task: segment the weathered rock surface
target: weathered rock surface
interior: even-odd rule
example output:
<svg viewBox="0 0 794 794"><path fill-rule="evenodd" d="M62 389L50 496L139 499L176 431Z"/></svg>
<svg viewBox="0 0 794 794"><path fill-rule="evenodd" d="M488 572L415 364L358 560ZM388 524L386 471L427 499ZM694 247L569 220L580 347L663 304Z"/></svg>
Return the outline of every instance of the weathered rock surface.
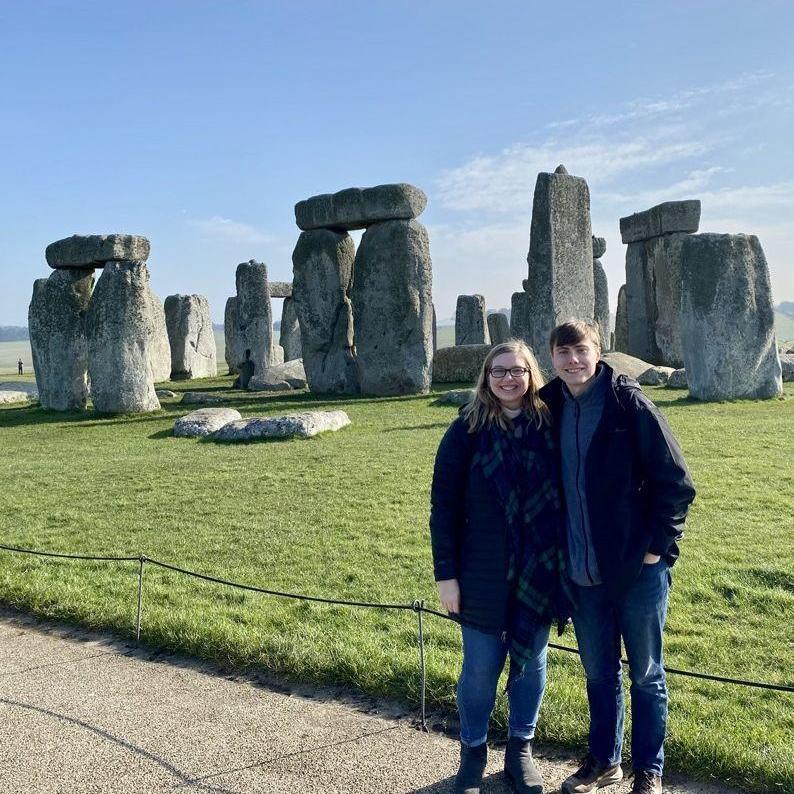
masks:
<svg viewBox="0 0 794 794"><path fill-rule="evenodd" d="M165 303L165 315L171 354L171 379L176 380L209 377L215 377L217 373L216 348L209 305L206 297L199 295L177 295L167 296Z"/></svg>
<svg viewBox="0 0 794 794"><path fill-rule="evenodd" d="M688 385L685 368L677 368L669 376L666 385L668 388L681 389L687 389Z"/></svg>
<svg viewBox="0 0 794 794"><path fill-rule="evenodd" d="M417 220L394 220L371 225L362 237L356 256L351 297L354 320L356 355L360 388L363 393L378 395L424 394L430 390L433 354L432 347L432 268L427 231Z"/></svg>
<svg viewBox="0 0 794 794"><path fill-rule="evenodd" d="M684 241L682 251L682 284L681 337L690 395L698 400L719 400L745 398L769 398L782 392L781 368L774 331L774 317L768 266L758 238L752 235L734 234L700 234L688 236Z"/></svg>
<svg viewBox="0 0 794 794"><path fill-rule="evenodd" d="M270 298L291 298L292 294L292 282L274 281L269 281Z"/></svg>
<svg viewBox="0 0 794 794"><path fill-rule="evenodd" d="M606 273L599 259L593 259L593 266L594 299L593 320L598 328L601 341L602 351L607 352L610 348L610 319L608 285Z"/></svg>
<svg viewBox="0 0 794 794"><path fill-rule="evenodd" d="M244 351L239 351L239 334L237 330L237 297L235 296L227 299L225 307L224 322L225 359L229 374L235 374L239 372L238 363L244 359Z"/></svg>
<svg viewBox="0 0 794 794"><path fill-rule="evenodd" d="M548 344L549 334L556 325L571 318L592 321L595 298L593 280L593 255L589 189L584 179L559 172L538 174L534 195L528 259L528 312L530 331L530 343L542 369L551 370L551 360Z"/></svg>
<svg viewBox="0 0 794 794"><path fill-rule="evenodd" d="M644 373L653 367L652 363L631 356L624 353L613 351L602 356L602 360L606 363L618 374L624 374L636 380Z"/></svg>
<svg viewBox="0 0 794 794"><path fill-rule="evenodd" d="M522 340L530 344L529 315L528 317L529 303L527 292L521 291L512 294L511 301L511 308L510 327L511 337Z"/></svg>
<svg viewBox="0 0 794 794"><path fill-rule="evenodd" d="M296 359L272 367L261 374L254 374L248 385L248 389L253 391L286 390L279 384L286 384L287 389L300 389L308 387L302 360Z"/></svg>
<svg viewBox="0 0 794 794"><path fill-rule="evenodd" d="M174 436L181 437L205 437L217 431L230 422L242 419L241 414L235 409L225 407L219 408L205 408L196 410L176 420L173 431Z"/></svg>
<svg viewBox="0 0 794 794"><path fill-rule="evenodd" d="M147 261L150 251L149 239L141 236L124 234L109 234L107 235L76 235L48 244L45 253L47 263L53 268L70 268L91 269L104 266L108 261Z"/></svg>
<svg viewBox="0 0 794 794"><path fill-rule="evenodd" d="M648 277L652 280L652 290L654 303L653 316L654 323L653 328L654 361L675 368L681 367L683 363L680 320L681 316L681 253L683 244L689 235L685 233L671 233L645 242Z"/></svg>
<svg viewBox="0 0 794 794"><path fill-rule="evenodd" d="M463 406L469 403L475 393L475 389L459 389L455 390L451 390L441 395L435 402L435 404L444 405Z"/></svg>
<svg viewBox="0 0 794 794"><path fill-rule="evenodd" d="M225 402L226 399L224 395L212 392L188 391L183 393L181 403L186 404L216 404Z"/></svg>
<svg viewBox="0 0 794 794"><path fill-rule="evenodd" d="M433 383L475 382L485 359L492 345L465 345L442 348L437 350L433 360Z"/></svg>
<svg viewBox="0 0 794 794"><path fill-rule="evenodd" d="M675 371L674 368L661 366L653 366L648 369L637 378L638 382L642 385L658 386L666 384L671 374Z"/></svg>
<svg viewBox="0 0 794 794"><path fill-rule="evenodd" d="M626 353L629 349L628 336L628 315L626 295L626 287L624 283L619 289L617 303L615 319L614 343L613 350Z"/></svg>
<svg viewBox="0 0 794 794"><path fill-rule="evenodd" d="M280 344L283 350L283 358L284 362L302 359L301 339L301 332L294 300L290 297L285 297L283 301L280 331Z"/></svg>
<svg viewBox="0 0 794 794"><path fill-rule="evenodd" d="M0 404L6 404L25 403L37 399L26 391L7 389L4 388L0 390Z"/></svg>
<svg viewBox="0 0 794 794"><path fill-rule="evenodd" d="M491 346L507 341L510 337L510 327L508 319L506 315L500 312L493 312L487 316L488 335Z"/></svg>
<svg viewBox="0 0 794 794"><path fill-rule="evenodd" d="M171 399L177 396L176 392L168 389L156 389L155 392L158 399Z"/></svg>
<svg viewBox="0 0 794 794"><path fill-rule="evenodd" d="M144 262L139 261L108 262L96 285L86 316L86 326L91 394L95 410L104 413L138 413L158 410L160 405L155 393L152 369L152 344L155 334L155 318L153 313L148 271Z"/></svg>
<svg viewBox="0 0 794 794"><path fill-rule="evenodd" d="M213 439L220 441L246 441L266 439L309 438L323 432L336 431L350 424L349 416L343 411L315 411L275 417L253 417L230 422L214 434Z"/></svg>
<svg viewBox="0 0 794 794"><path fill-rule="evenodd" d="M0 387L5 390L25 393L29 396L31 400L38 400L39 398L38 388L35 382L21 381L0 381Z"/></svg>
<svg viewBox="0 0 794 794"><path fill-rule="evenodd" d="M455 322L455 345L483 344L490 344L489 330L487 325L485 300L482 295L459 295L457 299Z"/></svg>
<svg viewBox="0 0 794 794"><path fill-rule="evenodd" d="M654 362L658 360L654 330L656 315L655 300L653 290L653 271L648 265L647 248L644 242L633 242L628 245L626 255L626 282L625 287L628 339L627 352L633 356Z"/></svg>
<svg viewBox="0 0 794 794"><path fill-rule="evenodd" d="M359 389L358 376L354 354L353 317L350 295L355 251L353 240L349 235L323 229L301 233L293 253L293 299L300 326L302 358L309 386L314 393L357 393Z"/></svg>
<svg viewBox="0 0 794 794"><path fill-rule="evenodd" d="M90 269L64 269L53 272L48 279L36 279L28 314L28 323L33 364L41 406L51 411L86 410L89 394L88 369L88 344L86 330L86 317L94 285L94 271Z"/></svg>
<svg viewBox="0 0 794 794"><path fill-rule="evenodd" d="M402 183L398 184L387 184L369 188L351 188L332 194L322 194L300 202L295 207L296 223L302 231L325 228L343 231L365 228L375 223L391 220L416 218L425 209L427 198L423 191L413 185Z"/></svg>
<svg viewBox="0 0 794 794"><path fill-rule="evenodd" d="M592 238L593 254L593 259L599 259L603 256L606 251L606 242L605 238L593 236Z"/></svg>
<svg viewBox="0 0 794 794"><path fill-rule="evenodd" d="M266 265L255 261L251 260L238 265L236 272L237 302L237 326L239 350L243 355L238 364L244 360L246 350L251 350L250 357L254 365L254 374L263 371L278 362L278 351L274 350L272 313Z"/></svg>
<svg viewBox="0 0 794 794"><path fill-rule="evenodd" d="M147 300L153 323L149 345L150 355L150 364L152 371L152 376L155 383L169 380L171 371L171 352L165 315L164 306L157 295L149 287Z"/></svg>
<svg viewBox="0 0 794 794"><path fill-rule="evenodd" d="M620 219L620 227L622 242L626 244L649 239L673 232L684 232L689 233L696 232L699 226L701 210L701 204L699 200L664 202L649 209Z"/></svg>
<svg viewBox="0 0 794 794"><path fill-rule="evenodd" d="M782 371L782 382L794 382L794 355L785 353L780 355L780 360Z"/></svg>

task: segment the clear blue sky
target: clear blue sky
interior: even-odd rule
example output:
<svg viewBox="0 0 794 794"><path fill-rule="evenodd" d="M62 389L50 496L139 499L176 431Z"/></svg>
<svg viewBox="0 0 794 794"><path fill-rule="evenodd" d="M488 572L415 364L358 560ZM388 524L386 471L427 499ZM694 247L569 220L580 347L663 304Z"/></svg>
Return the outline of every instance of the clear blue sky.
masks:
<svg viewBox="0 0 794 794"><path fill-rule="evenodd" d="M268 263L272 279L290 280L295 201L318 193L395 181L409 181L425 189L430 201L422 219L430 231L438 317L451 316L457 294L481 292L491 308L505 307L524 279L535 174L561 163L590 183L594 232L608 239L606 266L613 300L624 277L624 250L618 235L618 217L664 200L695 197L704 201L701 230L758 233L770 263L775 301L794 299L794 2L555 3L438 1L410 2L235 2L5 0L0 6L0 324L25 324L33 280L49 274L43 255L47 243L74 233L131 232L151 238L151 282L161 298L174 292L206 294L217 321L234 289L234 266L252 257Z"/></svg>

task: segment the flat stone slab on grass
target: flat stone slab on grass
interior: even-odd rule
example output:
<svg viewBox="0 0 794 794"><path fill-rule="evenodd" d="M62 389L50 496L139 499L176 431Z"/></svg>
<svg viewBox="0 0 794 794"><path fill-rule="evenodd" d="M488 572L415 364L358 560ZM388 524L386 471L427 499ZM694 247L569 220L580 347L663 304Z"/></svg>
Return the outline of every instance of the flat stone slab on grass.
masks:
<svg viewBox="0 0 794 794"><path fill-rule="evenodd" d="M602 355L602 360L606 363L618 374L625 374L632 378L637 379L646 372L655 366L651 363L624 353L616 352L613 352Z"/></svg>
<svg viewBox="0 0 794 794"><path fill-rule="evenodd" d="M227 424L242 418L240 413L236 410L231 408L219 408L204 408L196 410L176 420L174 427L174 436L181 437L202 437L207 436L219 430Z"/></svg>
<svg viewBox="0 0 794 794"><path fill-rule="evenodd" d="M668 388L679 389L688 389L688 383L685 368L680 368L673 371L668 378L666 385Z"/></svg>
<svg viewBox="0 0 794 794"><path fill-rule="evenodd" d="M155 389L156 396L160 399L171 398L175 398L177 395L177 393L171 390L167 389Z"/></svg>
<svg viewBox="0 0 794 794"><path fill-rule="evenodd" d="M184 392L181 403L186 404L216 404L224 402L226 398L224 395L208 392L192 391Z"/></svg>
<svg viewBox="0 0 794 794"><path fill-rule="evenodd" d="M782 378L783 382L794 382L794 354L788 353L779 355L782 369Z"/></svg>
<svg viewBox="0 0 794 794"><path fill-rule="evenodd" d="M637 379L641 385L657 386L666 384L669 377L675 370L674 368L662 366L652 366L640 375Z"/></svg>
<svg viewBox="0 0 794 794"><path fill-rule="evenodd" d="M415 218L425 209L427 198L424 192L415 186L403 182L366 188L349 188L333 194L323 194L298 202L295 206L296 223L301 230L306 231L321 228L347 231L364 228L381 221L402 219L407 220Z"/></svg>
<svg viewBox="0 0 794 794"><path fill-rule="evenodd" d="M475 392L475 389L460 389L456 390L451 390L441 395L433 404L444 405L463 406L469 403Z"/></svg>
<svg viewBox="0 0 794 794"><path fill-rule="evenodd" d="M230 422L213 435L213 439L220 441L246 441L266 439L308 438L327 431L335 431L350 424L349 416L343 411L318 411L271 417L252 417Z"/></svg>
<svg viewBox="0 0 794 794"><path fill-rule="evenodd" d="M4 389L0 391L0 404L11 404L31 401L38 398L26 391L16 390Z"/></svg>
<svg viewBox="0 0 794 794"><path fill-rule="evenodd" d="M248 385L248 389L254 391L279 391L307 388L307 381L302 359L295 359L269 368L260 375L254 374Z"/></svg>
<svg viewBox="0 0 794 794"><path fill-rule="evenodd" d="M107 234L105 235L76 235L48 244L45 253L47 262L51 268L85 268L102 267L107 261L147 261L150 251L150 244L148 239L142 236L125 234Z"/></svg>

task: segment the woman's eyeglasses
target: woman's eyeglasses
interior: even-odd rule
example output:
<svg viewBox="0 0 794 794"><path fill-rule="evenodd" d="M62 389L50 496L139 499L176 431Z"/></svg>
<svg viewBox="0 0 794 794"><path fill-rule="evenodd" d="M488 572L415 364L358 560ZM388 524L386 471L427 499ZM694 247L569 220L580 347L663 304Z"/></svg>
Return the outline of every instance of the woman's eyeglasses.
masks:
<svg viewBox="0 0 794 794"><path fill-rule="evenodd" d="M516 366L511 368L495 367L490 369L489 374L496 379L501 379L507 375L508 371L512 377L517 379L523 376L529 372L528 368Z"/></svg>

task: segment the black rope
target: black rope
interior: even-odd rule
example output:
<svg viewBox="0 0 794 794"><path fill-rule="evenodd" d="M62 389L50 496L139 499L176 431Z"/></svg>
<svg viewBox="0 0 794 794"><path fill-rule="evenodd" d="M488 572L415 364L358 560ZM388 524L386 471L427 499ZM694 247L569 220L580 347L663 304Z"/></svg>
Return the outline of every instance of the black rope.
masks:
<svg viewBox="0 0 794 794"><path fill-rule="evenodd" d="M395 604L338 600L266 589L192 571L141 555L133 557L76 555L40 551L9 546L0 544L0 549L39 556L92 561L115 561L138 562L141 566L145 562L202 580L252 592L292 599L344 606L389 610L410 610L420 614L425 613L463 625L465 622L460 617L424 607L423 602L414 601L410 604ZM681 676L753 688L757 688L785 692L794 692L794 686L752 681L685 670L665 666L665 672ZM549 647L558 650L579 655L578 649L549 642ZM621 658L621 663L627 667L628 661Z"/></svg>

